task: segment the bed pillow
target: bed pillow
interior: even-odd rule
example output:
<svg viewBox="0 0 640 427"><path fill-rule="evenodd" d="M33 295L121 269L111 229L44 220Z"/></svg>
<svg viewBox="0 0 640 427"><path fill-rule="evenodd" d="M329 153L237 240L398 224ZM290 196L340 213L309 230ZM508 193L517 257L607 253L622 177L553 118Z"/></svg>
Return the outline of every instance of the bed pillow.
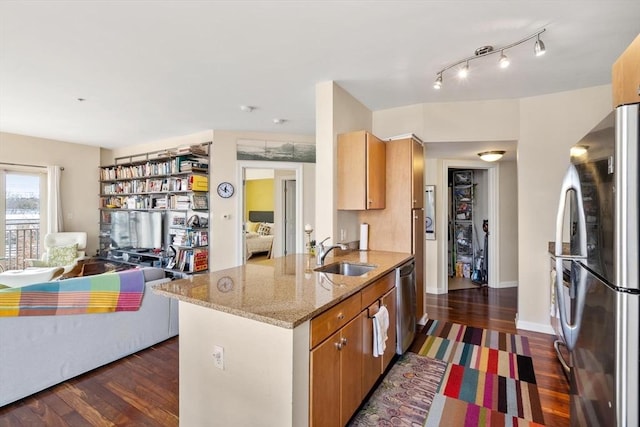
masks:
<svg viewBox="0 0 640 427"><path fill-rule="evenodd" d="M77 257L78 245L74 244L75 245L52 247L48 249L48 254L47 263L49 267L63 266L72 264Z"/></svg>
<svg viewBox="0 0 640 427"><path fill-rule="evenodd" d="M246 223L246 231L249 232L257 232L260 223L256 222L248 221Z"/></svg>
<svg viewBox="0 0 640 427"><path fill-rule="evenodd" d="M257 231L258 234L263 236L270 235L271 233L272 228L272 224L268 223L260 223L260 224Z"/></svg>

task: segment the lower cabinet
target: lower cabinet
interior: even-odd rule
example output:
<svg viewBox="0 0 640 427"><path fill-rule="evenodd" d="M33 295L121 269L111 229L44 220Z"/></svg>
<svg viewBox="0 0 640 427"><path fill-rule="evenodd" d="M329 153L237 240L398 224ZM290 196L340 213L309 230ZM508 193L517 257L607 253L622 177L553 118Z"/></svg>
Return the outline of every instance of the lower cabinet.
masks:
<svg viewBox="0 0 640 427"><path fill-rule="evenodd" d="M392 272L318 316L311 321L310 356L310 425L314 427L341 427L347 423L394 357L396 345L396 298L394 282L395 274ZM385 350L383 356L373 357L373 315L384 305L389 312L389 325ZM354 307L359 307L356 314Z"/></svg>
<svg viewBox="0 0 640 427"><path fill-rule="evenodd" d="M395 355L396 343L396 296L395 287L381 298L368 307L362 319L363 323L363 367L362 384L363 398L367 395L376 382L383 373ZM373 315L377 313L381 305L386 307L389 313L389 325L385 350L381 357L374 357L373 352Z"/></svg>
<svg viewBox="0 0 640 427"><path fill-rule="evenodd" d="M331 336L321 344L311 351L311 421L311 426L344 426L361 403L362 395L360 377L357 373L362 371L362 317L365 313L361 314Z"/></svg>

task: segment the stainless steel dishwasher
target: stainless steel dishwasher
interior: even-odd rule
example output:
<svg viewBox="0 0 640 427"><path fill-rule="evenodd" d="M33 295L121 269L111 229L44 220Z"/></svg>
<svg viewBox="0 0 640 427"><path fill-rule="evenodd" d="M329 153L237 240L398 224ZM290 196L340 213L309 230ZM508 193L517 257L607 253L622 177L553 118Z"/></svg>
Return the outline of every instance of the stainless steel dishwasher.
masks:
<svg viewBox="0 0 640 427"><path fill-rule="evenodd" d="M416 324L415 310L416 304L416 291L415 284L416 280L415 271L415 262L412 258L412 260L397 268L396 273L397 313L396 330L397 328L397 342L396 353L402 355L409 347L415 338Z"/></svg>

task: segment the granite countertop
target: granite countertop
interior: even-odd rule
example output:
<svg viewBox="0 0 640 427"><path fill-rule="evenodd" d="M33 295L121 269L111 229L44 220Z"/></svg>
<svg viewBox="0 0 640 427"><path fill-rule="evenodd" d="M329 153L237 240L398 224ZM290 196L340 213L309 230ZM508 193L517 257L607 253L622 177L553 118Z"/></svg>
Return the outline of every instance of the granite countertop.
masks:
<svg viewBox="0 0 640 427"><path fill-rule="evenodd" d="M194 276L154 286L152 291L172 298L281 327L291 329L319 314L355 293L413 257L413 254L379 251L353 251L326 258L325 265L340 261L373 264L376 268L361 276L354 277L316 272L315 257L304 254L297 254L276 258L262 264L246 264L241 266Z"/></svg>
<svg viewBox="0 0 640 427"><path fill-rule="evenodd" d="M566 242L563 242L562 253L562 255L570 255L570 244ZM550 241L549 243L548 241L548 251L551 255L555 256L555 243L554 241Z"/></svg>

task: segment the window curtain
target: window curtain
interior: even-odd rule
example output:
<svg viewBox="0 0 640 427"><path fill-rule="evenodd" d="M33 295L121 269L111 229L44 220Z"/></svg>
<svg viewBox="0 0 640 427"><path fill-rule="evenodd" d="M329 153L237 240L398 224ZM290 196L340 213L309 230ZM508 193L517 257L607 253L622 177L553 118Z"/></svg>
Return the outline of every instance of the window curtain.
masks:
<svg viewBox="0 0 640 427"><path fill-rule="evenodd" d="M63 218L60 189L60 184L62 172L62 168L59 166L47 166L47 208L47 232L51 233L64 231L63 222Z"/></svg>

